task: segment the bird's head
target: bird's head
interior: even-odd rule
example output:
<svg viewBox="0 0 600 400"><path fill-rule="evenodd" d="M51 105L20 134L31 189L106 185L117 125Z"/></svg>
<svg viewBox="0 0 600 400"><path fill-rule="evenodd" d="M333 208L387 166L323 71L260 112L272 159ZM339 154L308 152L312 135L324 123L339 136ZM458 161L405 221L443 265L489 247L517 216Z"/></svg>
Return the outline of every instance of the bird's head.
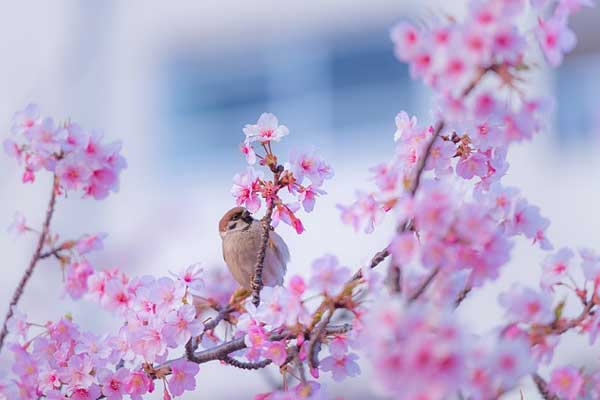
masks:
<svg viewBox="0 0 600 400"><path fill-rule="evenodd" d="M219 222L219 231L221 238L225 237L228 232L234 231L238 231L248 229L249 225L251 225L254 220L251 214L246 208L242 207L235 207L226 212Z"/></svg>

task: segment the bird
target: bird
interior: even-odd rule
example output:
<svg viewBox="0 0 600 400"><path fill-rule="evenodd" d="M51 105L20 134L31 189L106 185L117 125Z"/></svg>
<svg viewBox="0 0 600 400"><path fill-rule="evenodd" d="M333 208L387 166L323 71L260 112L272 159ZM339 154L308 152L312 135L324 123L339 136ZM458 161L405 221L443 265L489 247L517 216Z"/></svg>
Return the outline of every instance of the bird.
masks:
<svg viewBox="0 0 600 400"><path fill-rule="evenodd" d="M262 223L253 217L249 210L243 207L234 207L225 213L219 222L219 232L222 239L222 250L224 260L232 276L243 289L252 290L252 282L261 241ZM268 286L282 286L290 257L289 250L281 236L274 231L270 229L263 267L263 285Z"/></svg>

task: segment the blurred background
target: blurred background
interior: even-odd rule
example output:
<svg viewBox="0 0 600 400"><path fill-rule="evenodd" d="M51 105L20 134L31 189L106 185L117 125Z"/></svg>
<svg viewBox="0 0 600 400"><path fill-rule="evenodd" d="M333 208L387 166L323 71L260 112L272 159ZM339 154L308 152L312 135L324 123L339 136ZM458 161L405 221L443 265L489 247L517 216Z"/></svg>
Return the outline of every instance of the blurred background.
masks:
<svg viewBox="0 0 600 400"><path fill-rule="evenodd" d="M419 82L411 81L406 67L395 60L388 32L392 25L404 16L422 20L433 16L462 15L466 1L398 1L372 0L367 3L335 0L295 2L261 1L74 1L4 2L0 16L0 130L8 135L12 114L30 102L38 102L44 115L77 121L85 127L102 129L109 140L122 139L129 168L122 173L120 192L101 202L79 199L77 195L58 202L53 228L64 237L79 237L82 233L108 232L104 251L91 257L97 267L118 266L131 275L146 273L165 275L195 262L222 268L217 224L220 217L234 203L229 193L232 176L246 166L238 148L244 123L254 123L262 111L274 112L292 133L276 150L285 156L291 147L317 147L334 168L337 176L324 187L329 192L303 220L307 231L298 237L287 225L278 228L292 249L291 273L306 273L312 259L325 253L337 253L344 264L356 268L386 243L394 222L391 218L372 235L356 234L341 224L334 204L351 202L355 189L370 189L368 167L390 157L393 150L394 116L402 109L428 122L430 94ZM557 71L549 71L542 62L529 73L532 91L557 96L554 112L548 115L550 129L530 142L513 147L509 160L512 166L504 182L516 186L553 221L548 233L555 246L589 246L600 250L600 160L598 153L600 134L600 6L577 14L570 24L580 38L578 46ZM117 322L89 301L74 302L61 298L61 272L52 260L39 264L20 306L39 323L71 312L76 322L89 329L108 330ZM502 315L495 298L514 281L536 285L543 253L520 240L502 278L471 295L457 315L479 332L490 330ZM24 213L32 227L41 225L51 180L41 173L34 185L20 184L20 168L4 155L0 159L0 224L8 226L16 209ZM197 393L185 398L248 398L261 391L268 391L277 371L249 373L214 363L201 366ZM2 255L0 293L1 316L34 247L34 237L14 238L0 234ZM556 355L556 362L598 367L599 351L581 351L583 342L567 335ZM331 393L351 399L376 398L368 388L372 372L363 364L363 376L340 384L326 382ZM529 381L523 384L525 399L538 398ZM0 370L9 369L4 358ZM519 392L505 398L520 398Z"/></svg>

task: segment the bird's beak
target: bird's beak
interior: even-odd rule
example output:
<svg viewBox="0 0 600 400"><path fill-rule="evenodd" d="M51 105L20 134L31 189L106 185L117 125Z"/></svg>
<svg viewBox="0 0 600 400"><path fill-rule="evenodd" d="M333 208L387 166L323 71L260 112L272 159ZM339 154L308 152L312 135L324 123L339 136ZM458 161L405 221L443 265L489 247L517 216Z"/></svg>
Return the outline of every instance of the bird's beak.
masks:
<svg viewBox="0 0 600 400"><path fill-rule="evenodd" d="M253 218L251 214L247 210L243 212L241 219L248 224L250 224L253 222Z"/></svg>

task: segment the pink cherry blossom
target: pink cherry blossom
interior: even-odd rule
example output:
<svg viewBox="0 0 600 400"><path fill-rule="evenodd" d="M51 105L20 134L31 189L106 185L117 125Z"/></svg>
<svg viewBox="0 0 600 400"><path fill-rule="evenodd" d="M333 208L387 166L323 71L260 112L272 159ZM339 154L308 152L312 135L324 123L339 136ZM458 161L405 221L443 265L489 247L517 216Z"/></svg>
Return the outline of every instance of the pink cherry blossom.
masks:
<svg viewBox="0 0 600 400"><path fill-rule="evenodd" d="M285 362L287 358L287 353L286 346L284 342L268 341L265 346L264 356L269 359L273 361L277 365L282 366Z"/></svg>
<svg viewBox="0 0 600 400"><path fill-rule="evenodd" d="M358 360L358 356L352 352L348 354L338 355L332 355L325 358L321 361L321 369L327 372L331 372L332 376L335 381L342 381L347 377L354 377L360 375L361 371L359 365L355 362Z"/></svg>
<svg viewBox="0 0 600 400"><path fill-rule="evenodd" d="M437 140L432 147L427 161L426 170L434 169L437 176L442 176L451 172L451 158L455 155L456 151L455 145L451 141Z"/></svg>
<svg viewBox="0 0 600 400"><path fill-rule="evenodd" d="M553 370L551 376L548 386L551 391L565 400L574 400L580 398L581 393L584 384L584 380L579 371L574 366L563 366L565 367L560 367Z"/></svg>
<svg viewBox="0 0 600 400"><path fill-rule="evenodd" d="M62 185L69 190L75 190L82 186L91 176L92 172L88 167L84 161L75 156L71 155L59 161L56 167L56 174L59 178Z"/></svg>
<svg viewBox="0 0 600 400"><path fill-rule="evenodd" d="M583 271L584 275L586 279L595 283L596 284L600 283L600 254L593 249L585 248L579 249L579 254L582 260L581 267Z"/></svg>
<svg viewBox="0 0 600 400"><path fill-rule="evenodd" d="M131 372L126 379L124 388L126 393L129 394L132 400L143 400L142 395L154 390L154 385L151 379L143 372L139 372Z"/></svg>
<svg viewBox="0 0 600 400"><path fill-rule="evenodd" d="M401 111L395 118L396 127L397 129L394 135L394 140L397 141L401 139L405 139L413 135L413 131L417 125L417 120L415 116L409 117L405 111Z"/></svg>
<svg viewBox="0 0 600 400"><path fill-rule="evenodd" d="M103 249L103 242L107 235L106 233L99 233L97 234L89 235L85 235L78 240L75 246L79 254L83 255L93 251L98 251Z"/></svg>
<svg viewBox="0 0 600 400"><path fill-rule="evenodd" d="M401 265L405 265L410 263L413 257L418 250L418 243L416 238L412 232L405 232L397 235L392 241L390 247L390 251L392 255Z"/></svg>
<svg viewBox="0 0 600 400"><path fill-rule="evenodd" d="M568 282L571 276L571 260L573 259L574 255L573 251L567 248L561 248L553 254L547 256L542 264L543 272L541 283L542 288L548 290L552 290L556 284Z"/></svg>
<svg viewBox="0 0 600 400"><path fill-rule="evenodd" d="M402 61L407 61L411 59L419 47L419 45L421 34L415 26L407 22L400 22L391 30L391 38L395 46L394 50L397 57Z"/></svg>
<svg viewBox="0 0 600 400"><path fill-rule="evenodd" d="M319 156L315 149L303 152L292 151L290 155L290 168L298 182L302 182L304 178L308 178L314 187L320 187L326 179L331 179L334 174L333 170L329 164Z"/></svg>
<svg viewBox="0 0 600 400"><path fill-rule="evenodd" d="M181 396L186 390L191 391L196 388L195 376L199 373L199 365L186 360L181 360L174 361L171 365L171 375L168 380L169 389L174 396Z"/></svg>
<svg viewBox="0 0 600 400"><path fill-rule="evenodd" d="M551 65L555 67L561 64L563 59L563 55L569 52L575 47L576 41L576 35L567 27L567 17L557 14L547 20L539 19L539 25L536 31L537 38L547 60Z"/></svg>
<svg viewBox="0 0 600 400"><path fill-rule="evenodd" d="M487 157L480 153L474 153L462 159L457 163L456 170L457 174L462 177L466 179L470 179L476 176L482 177L486 175L488 171L487 162Z"/></svg>
<svg viewBox="0 0 600 400"><path fill-rule="evenodd" d="M98 382L102 388L102 393L106 398L108 400L122 400L125 393L124 389L125 383L129 377L129 370L125 368L121 368L114 372L107 369L102 369L97 372Z"/></svg>
<svg viewBox="0 0 600 400"><path fill-rule="evenodd" d="M90 387L94 382L94 378L91 374L94 366L90 357L86 354L72 356L68 362L68 366L61 371L60 376L62 381L67 383L69 388L74 389L82 387Z"/></svg>
<svg viewBox="0 0 600 400"><path fill-rule="evenodd" d="M174 347L185 344L192 336L196 336L202 332L202 323L196 319L196 309L191 305L185 304L178 310L173 310L166 316L165 321L166 324L162 330L165 339L170 345Z"/></svg>
<svg viewBox="0 0 600 400"><path fill-rule="evenodd" d="M387 192L394 192L399 184L399 171L396 165L388 163L382 163L370 169L373 174L373 178L380 191Z"/></svg>
<svg viewBox="0 0 600 400"><path fill-rule="evenodd" d="M254 213L260 208L261 202L259 196L259 191L258 180L260 179L260 175L253 168L248 167L245 173L241 174L236 174L234 177L234 184L231 190L232 195L235 197L237 206L244 204L249 211Z"/></svg>
<svg viewBox="0 0 600 400"><path fill-rule="evenodd" d="M75 123L69 123L65 125L66 136L62 144L62 148L64 152L72 152L80 149L84 147L87 142L87 136L79 125Z"/></svg>
<svg viewBox="0 0 600 400"><path fill-rule="evenodd" d="M19 145L13 139L9 138L3 141L3 147L5 152L9 157L13 158L19 162L20 163L22 159L23 151Z"/></svg>
<svg viewBox="0 0 600 400"><path fill-rule="evenodd" d="M256 154L251 144L244 142L240 147L241 152L245 155L245 156L247 163L251 165L256 163Z"/></svg>
<svg viewBox="0 0 600 400"><path fill-rule="evenodd" d="M376 225L382 222L384 210L382 205L377 200L373 194L369 194L362 192L357 192L356 196L357 200L350 206L337 205L342 214L341 218L344 223L351 223L356 231L363 223L365 233L372 233Z"/></svg>
<svg viewBox="0 0 600 400"><path fill-rule="evenodd" d="M60 387L62 383L60 381L58 371L51 369L43 371L39 374L39 389L43 392L47 392Z"/></svg>
<svg viewBox="0 0 600 400"><path fill-rule="evenodd" d="M509 291L502 293L499 297L500 304L505 307L509 321L530 323L547 324L553 321L554 317L552 309L552 301L551 296L543 292L537 292L532 289L516 284L511 287Z"/></svg>
<svg viewBox="0 0 600 400"><path fill-rule="evenodd" d="M502 385L509 388L524 376L530 373L534 370L535 366L530 354L529 346L522 339L505 339L498 343L491 358L491 372L502 380Z"/></svg>
<svg viewBox="0 0 600 400"><path fill-rule="evenodd" d="M121 313L127 310L131 302L131 295L127 289L126 285L122 282L116 279L111 279L106 282L104 288L104 294L102 298L102 304L109 309Z"/></svg>
<svg viewBox="0 0 600 400"><path fill-rule="evenodd" d="M314 208L316 197L327 193L320 189L316 188L311 185L309 185L299 192L298 196L298 200L302 205L306 212L312 212Z"/></svg>
<svg viewBox="0 0 600 400"><path fill-rule="evenodd" d="M16 112L13 118L13 124L11 130L13 134L19 134L24 132L28 130L32 127L39 122L40 114L39 106L35 104L29 104L21 111Z"/></svg>
<svg viewBox="0 0 600 400"><path fill-rule="evenodd" d="M75 400L97 400L101 393L101 391L97 384L93 384L87 388L76 388L71 394L69 398Z"/></svg>
<svg viewBox="0 0 600 400"><path fill-rule="evenodd" d="M21 235L30 230L30 229L27 225L26 220L23 214L19 212L15 212L12 223L8 228L8 232L17 237Z"/></svg>
<svg viewBox="0 0 600 400"><path fill-rule="evenodd" d="M519 199L515 204L513 217L508 221L507 228L509 233L514 234L522 233L526 238L535 238L539 231L544 231L548 227L549 221L540 215L540 208L529 204L526 199Z"/></svg>
<svg viewBox="0 0 600 400"><path fill-rule="evenodd" d="M310 287L330 296L334 296L338 294L343 287L345 283L350 277L351 273L349 268L339 265L339 262L336 256L330 255L326 255L314 260L311 266L312 274L309 283Z"/></svg>
<svg viewBox="0 0 600 400"><path fill-rule="evenodd" d="M13 308L13 314L7 323L8 332L13 335L25 339L27 336L29 328L29 324L27 322L27 315L23 313L18 310Z"/></svg>
<svg viewBox="0 0 600 400"><path fill-rule="evenodd" d="M74 299L79 299L86 293L88 288L87 283L88 279L94 272L94 271L91 265L85 261L68 264L65 269L65 291Z"/></svg>
<svg viewBox="0 0 600 400"><path fill-rule="evenodd" d="M279 125L277 117L275 115L268 113L263 113L259 118L257 124L253 125L248 124L242 129L247 138L248 142L259 141L262 143L266 143L270 141L281 141L279 140L290 133L287 127L283 125Z"/></svg>
<svg viewBox="0 0 600 400"><path fill-rule="evenodd" d="M171 273L176 279L187 287L194 291L199 291L205 286L203 278L201 277L203 273L203 268L198 264L193 264L184 269L177 274Z"/></svg>

